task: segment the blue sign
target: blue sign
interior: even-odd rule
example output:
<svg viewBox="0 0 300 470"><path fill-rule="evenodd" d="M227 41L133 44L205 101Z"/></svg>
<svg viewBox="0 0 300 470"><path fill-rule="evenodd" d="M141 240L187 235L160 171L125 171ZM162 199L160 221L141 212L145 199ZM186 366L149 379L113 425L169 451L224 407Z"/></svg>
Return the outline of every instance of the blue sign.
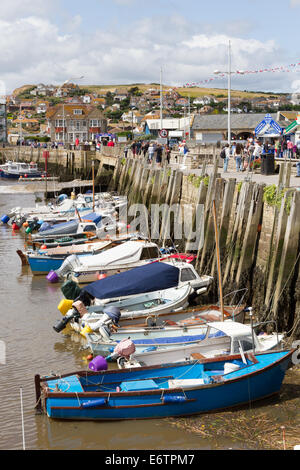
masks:
<svg viewBox="0 0 300 470"><path fill-rule="evenodd" d="M270 114L267 114L263 120L258 125L255 129L255 135L259 134L264 128L264 127L268 125L268 127L264 133L265 135L270 134L272 133L270 128L272 128L277 134L281 135L283 130L276 121L275 122Z"/></svg>

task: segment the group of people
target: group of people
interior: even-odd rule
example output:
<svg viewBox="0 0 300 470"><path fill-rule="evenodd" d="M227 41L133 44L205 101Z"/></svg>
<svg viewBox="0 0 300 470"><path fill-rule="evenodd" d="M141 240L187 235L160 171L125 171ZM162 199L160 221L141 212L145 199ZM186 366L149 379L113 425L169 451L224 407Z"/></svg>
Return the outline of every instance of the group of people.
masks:
<svg viewBox="0 0 300 470"><path fill-rule="evenodd" d="M272 154L276 158L298 158L300 154L300 142L295 144L291 140L287 139L278 140L272 143L268 142L263 143L258 139L250 138L243 144L239 142L233 143L230 147L228 142L222 150L220 155L224 162L223 168L226 173L228 170L229 158L235 158L236 172L243 171L249 168L252 162L256 160L260 160L262 154Z"/></svg>
<svg viewBox="0 0 300 470"><path fill-rule="evenodd" d="M220 155L224 162L223 169L226 173L228 170L229 159L234 157L236 165L236 170L237 172L246 170L249 166L252 160L260 158L262 151L259 141L253 141L253 139L248 139L247 143L244 145L240 143L233 143L230 147L228 142L225 146L221 151Z"/></svg>
<svg viewBox="0 0 300 470"><path fill-rule="evenodd" d="M126 159L130 149L133 157L143 157L147 163L151 164L155 160L158 166L162 165L163 154L164 154L169 165L170 161L171 148L167 145L163 145L159 143L155 142L143 141L133 141L131 145L129 146L126 145L124 149L124 155Z"/></svg>

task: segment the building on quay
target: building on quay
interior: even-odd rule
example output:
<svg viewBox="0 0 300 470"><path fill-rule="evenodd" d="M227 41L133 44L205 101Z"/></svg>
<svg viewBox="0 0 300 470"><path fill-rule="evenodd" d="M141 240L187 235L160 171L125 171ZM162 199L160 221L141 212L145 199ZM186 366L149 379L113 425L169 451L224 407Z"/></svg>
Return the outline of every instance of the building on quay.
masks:
<svg viewBox="0 0 300 470"><path fill-rule="evenodd" d="M196 114L194 117L191 132L192 139L199 143L215 143L228 140L228 114L208 115L202 115ZM239 140L245 140L249 137L253 137L257 126L265 117L265 113L243 113L241 114L231 114L231 126L232 138ZM294 119L294 116L288 116L287 113L281 112L271 113L270 117L275 121L283 128L287 127Z"/></svg>
<svg viewBox="0 0 300 470"><path fill-rule="evenodd" d="M48 133L52 141L62 142L72 144L78 139L81 144L87 141L94 140L98 134L107 132L107 121L103 114L103 112L94 106L80 104L61 104L49 109L46 114L48 125Z"/></svg>

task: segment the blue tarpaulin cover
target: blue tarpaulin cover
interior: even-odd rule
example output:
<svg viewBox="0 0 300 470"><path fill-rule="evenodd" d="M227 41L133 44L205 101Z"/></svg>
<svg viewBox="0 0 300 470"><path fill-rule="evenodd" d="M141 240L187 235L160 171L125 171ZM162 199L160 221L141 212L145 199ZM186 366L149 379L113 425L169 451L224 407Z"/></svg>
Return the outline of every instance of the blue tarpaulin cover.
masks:
<svg viewBox="0 0 300 470"><path fill-rule="evenodd" d="M113 298L156 291L178 286L179 276L179 269L172 265L159 262L154 262L141 267L136 268L117 274L108 277L92 283L82 289L98 299Z"/></svg>

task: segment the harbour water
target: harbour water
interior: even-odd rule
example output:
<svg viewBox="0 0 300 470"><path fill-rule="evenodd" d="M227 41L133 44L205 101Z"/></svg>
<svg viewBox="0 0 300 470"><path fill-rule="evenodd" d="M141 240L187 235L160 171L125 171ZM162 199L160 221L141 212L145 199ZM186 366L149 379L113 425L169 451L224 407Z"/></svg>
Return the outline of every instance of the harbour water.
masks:
<svg viewBox="0 0 300 470"><path fill-rule="evenodd" d="M207 435L197 432L192 432L186 419L183 424L180 420L156 420L102 423L98 422L66 422L49 420L46 415L37 415L34 410L35 402L34 374L46 375L52 372L65 373L88 368L86 358L88 352L80 349L79 343L66 336L55 332L52 327L61 316L57 307L63 296L58 285L49 284L45 277L33 277L28 266L23 268L16 251L24 247L24 234L19 232L13 233L11 227L0 224L0 258L1 262L0 277L0 339L5 345L5 363L0 365L0 449L19 450L23 448L22 431L21 393L22 390L25 446L29 450L71 450L88 449L109 451L114 450L152 450L168 449L172 450L201 449L255 448L256 444L233 439L230 433L226 436L217 432ZM35 194L8 194L1 190L5 184L0 181L0 215L7 213L8 209L18 206L31 206L35 204ZM285 423L281 408L275 408L280 402L276 398L248 411L251 415L273 409L280 423ZM283 392L289 404L299 396L299 384L297 390L290 391L289 383L299 379L299 369L287 377L288 384L283 387ZM289 415L295 425L299 425L300 417L296 408ZM211 419L217 421L217 415Z"/></svg>

